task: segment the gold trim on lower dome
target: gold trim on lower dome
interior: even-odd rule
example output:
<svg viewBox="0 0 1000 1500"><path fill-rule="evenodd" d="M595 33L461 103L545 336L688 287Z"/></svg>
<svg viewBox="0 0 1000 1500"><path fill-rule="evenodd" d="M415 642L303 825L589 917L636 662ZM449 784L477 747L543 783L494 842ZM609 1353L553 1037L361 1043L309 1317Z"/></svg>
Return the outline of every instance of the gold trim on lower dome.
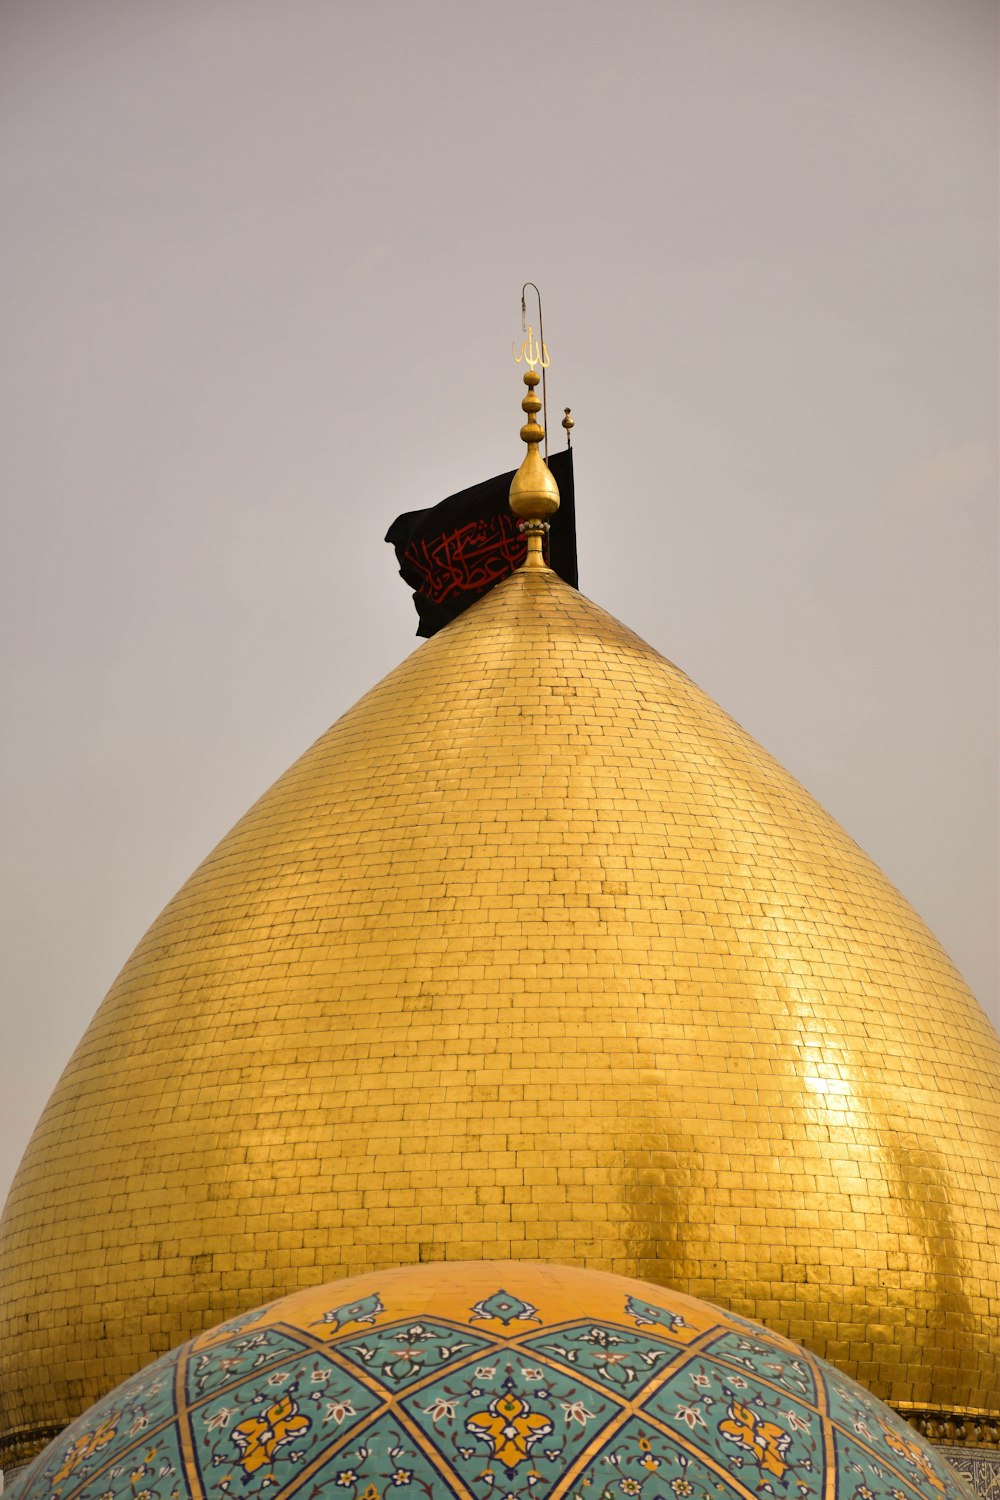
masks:
<svg viewBox="0 0 1000 1500"><path fill-rule="evenodd" d="M49 1442L63 1430L64 1423L50 1423L39 1425L22 1425L0 1434L0 1470L9 1479L11 1470L22 1468L47 1446Z"/></svg>
<svg viewBox="0 0 1000 1500"><path fill-rule="evenodd" d="M903 1403L897 1410L899 1414L917 1431L930 1442L940 1445L953 1445L972 1448L1000 1449L1000 1414L981 1411L975 1412L915 1407Z"/></svg>
<svg viewBox="0 0 1000 1500"><path fill-rule="evenodd" d="M353 708L258 802L192 876L140 943L84 1037L36 1130L0 1226L0 1428L65 1422L148 1360L216 1321L299 1287L407 1261L496 1258L566 1261L661 1282L751 1316L824 1356L897 1407L995 1412L1000 1380L1000 1043L929 931L858 848L797 783L675 667L546 569L516 574L417 651Z"/></svg>

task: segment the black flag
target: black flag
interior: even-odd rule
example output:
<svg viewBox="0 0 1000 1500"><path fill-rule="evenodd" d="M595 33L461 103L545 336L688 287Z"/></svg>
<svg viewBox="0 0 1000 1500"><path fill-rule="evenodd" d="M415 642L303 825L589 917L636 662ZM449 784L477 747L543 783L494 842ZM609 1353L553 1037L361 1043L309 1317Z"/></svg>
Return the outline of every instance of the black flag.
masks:
<svg viewBox="0 0 1000 1500"><path fill-rule="evenodd" d="M513 470L455 494L430 508L403 514L392 523L384 539L395 548L401 575L414 591L414 603L418 613L417 635L430 637L522 564L526 554L526 542L508 505ZM551 456L548 464L560 490L560 508L553 518L546 542L547 562L572 587L578 586L572 451L567 449Z"/></svg>

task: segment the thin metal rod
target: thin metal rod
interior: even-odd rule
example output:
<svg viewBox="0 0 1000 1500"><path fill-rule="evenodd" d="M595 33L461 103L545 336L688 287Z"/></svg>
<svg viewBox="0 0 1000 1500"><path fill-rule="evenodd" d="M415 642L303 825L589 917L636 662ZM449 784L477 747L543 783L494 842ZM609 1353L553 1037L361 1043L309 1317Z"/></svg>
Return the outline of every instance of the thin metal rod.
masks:
<svg viewBox="0 0 1000 1500"><path fill-rule="evenodd" d="M537 285L530 281L523 284L521 296L522 322L522 332L526 331L526 302L525 293L529 286L535 291L538 305L539 342L544 350L544 335L542 315L542 304L540 292ZM548 436L546 369L544 363L541 367L542 398L543 406L544 449L545 461L548 465Z"/></svg>

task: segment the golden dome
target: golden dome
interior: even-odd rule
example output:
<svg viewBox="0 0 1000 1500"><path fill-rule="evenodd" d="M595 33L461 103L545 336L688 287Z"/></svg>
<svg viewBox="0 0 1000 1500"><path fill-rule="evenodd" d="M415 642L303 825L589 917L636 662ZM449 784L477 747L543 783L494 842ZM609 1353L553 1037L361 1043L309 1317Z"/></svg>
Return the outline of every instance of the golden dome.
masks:
<svg viewBox="0 0 1000 1500"><path fill-rule="evenodd" d="M289 770L206 859L141 941L82 1040L34 1134L0 1226L0 1391L7 1442L37 1442L150 1359L214 1322L299 1287L410 1261L492 1258L564 1261L650 1279L747 1313L824 1356L898 1407L997 1413L1000 1384L1000 1044L936 940L867 858L796 782L674 666L545 568L518 572L394 670Z"/></svg>
<svg viewBox="0 0 1000 1500"><path fill-rule="evenodd" d="M802 1500L851 1495L883 1500L970 1500L970 1493L940 1456L890 1411L835 1369L768 1330L661 1287L599 1272L522 1262L463 1262L400 1268L307 1289L202 1334L118 1387L64 1431L18 1480L9 1500L105 1500L109 1494L213 1500L301 1493L355 1500L414 1497L571 1500L580 1494L736 1500L790 1493Z"/></svg>

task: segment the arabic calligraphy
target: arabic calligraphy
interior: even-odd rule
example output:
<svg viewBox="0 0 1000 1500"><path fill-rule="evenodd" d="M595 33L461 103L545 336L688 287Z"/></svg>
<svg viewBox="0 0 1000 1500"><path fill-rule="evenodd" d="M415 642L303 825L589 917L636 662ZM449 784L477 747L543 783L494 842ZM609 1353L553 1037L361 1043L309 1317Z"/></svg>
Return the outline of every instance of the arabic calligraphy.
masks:
<svg viewBox="0 0 1000 1500"><path fill-rule="evenodd" d="M420 577L419 591L436 605L463 593L478 594L484 592L518 568L525 561L526 541L517 531L512 517L501 515L477 520L432 538L415 541L406 548L405 561Z"/></svg>
<svg viewBox="0 0 1000 1500"><path fill-rule="evenodd" d="M512 352L515 362L519 364L523 362L533 369L538 366L545 370L549 367L550 361L547 346L533 335L533 327L529 324L526 337L522 342L520 354L516 353L516 343L512 341Z"/></svg>

